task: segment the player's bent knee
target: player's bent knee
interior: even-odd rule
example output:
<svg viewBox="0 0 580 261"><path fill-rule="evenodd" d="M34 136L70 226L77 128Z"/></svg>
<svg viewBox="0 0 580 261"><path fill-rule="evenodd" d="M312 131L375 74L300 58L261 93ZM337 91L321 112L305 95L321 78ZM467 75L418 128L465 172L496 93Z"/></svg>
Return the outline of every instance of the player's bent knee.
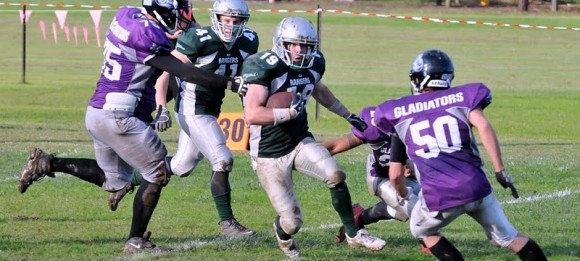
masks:
<svg viewBox="0 0 580 261"><path fill-rule="evenodd" d="M297 233L300 229L302 225L303 221L300 217L295 217L287 218L281 217L280 220L280 225L283 231L289 235L293 235Z"/></svg>
<svg viewBox="0 0 580 261"><path fill-rule="evenodd" d="M233 158L229 157L226 158L218 160L214 163L212 167L213 167L214 171L227 172L231 172L233 167Z"/></svg>
<svg viewBox="0 0 580 261"><path fill-rule="evenodd" d="M345 172L341 170L337 170L327 176L327 182L328 187L333 188L337 186L337 185L345 182L346 178L346 174Z"/></svg>
<svg viewBox="0 0 580 261"><path fill-rule="evenodd" d="M149 176L151 177L146 177L144 176L143 178L151 183L157 184L163 186L167 185L170 179L170 171L167 169L168 165L167 166L164 160L158 162L154 172Z"/></svg>

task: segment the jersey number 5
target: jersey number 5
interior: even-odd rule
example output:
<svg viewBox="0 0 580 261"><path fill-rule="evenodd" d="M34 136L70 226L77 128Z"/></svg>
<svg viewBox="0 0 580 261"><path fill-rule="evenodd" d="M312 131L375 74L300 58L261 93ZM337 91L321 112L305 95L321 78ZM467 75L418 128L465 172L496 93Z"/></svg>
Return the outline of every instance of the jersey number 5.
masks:
<svg viewBox="0 0 580 261"><path fill-rule="evenodd" d="M101 72L103 76L112 81L116 81L120 80L122 65L116 60L111 58L111 54L117 55L121 55L121 49L107 41L106 41L104 45L104 63L102 67L102 71Z"/></svg>

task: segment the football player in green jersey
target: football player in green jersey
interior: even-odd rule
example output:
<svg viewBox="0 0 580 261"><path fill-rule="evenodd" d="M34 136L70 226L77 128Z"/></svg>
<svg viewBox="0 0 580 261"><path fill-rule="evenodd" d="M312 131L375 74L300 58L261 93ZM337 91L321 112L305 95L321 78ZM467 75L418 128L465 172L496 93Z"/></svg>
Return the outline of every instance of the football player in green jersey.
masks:
<svg viewBox="0 0 580 261"><path fill-rule="evenodd" d="M221 235L226 237L249 236L256 235L254 231L243 226L235 219L231 205L231 190L229 182L229 174L232 170L233 162L233 154L226 145L226 140L220 126L217 122L221 109L222 101L225 96L225 91L188 82L180 82L180 94L176 98L175 115L181 128L177 150L170 162L171 174L183 177L190 175L202 159L207 158L212 165L211 182L211 191L218 213L220 220ZM257 52L259 41L257 33L246 26L250 16L248 6L244 0L216 0L210 13L211 26L193 28L182 33L177 40L176 47L171 53L183 62L193 64L197 67L211 71L217 74L231 77L240 75L243 61L250 55ZM158 89L167 88L168 74L164 74L165 83L158 85Z"/></svg>
<svg viewBox="0 0 580 261"><path fill-rule="evenodd" d="M275 32L273 49L255 54L247 58L242 71L242 75L247 84L248 90L243 102L246 122L250 125L250 154L252 158L252 165L277 214L273 226L279 246L286 256L292 259L300 256L298 244L291 236L297 233L302 224L302 214L295 194L292 176L293 169L324 182L330 189L333 205L345 227L349 246L353 248L365 248L373 250L380 250L387 244L382 239L369 235L367 231L356 227L351 206L351 199L345 179L346 175L325 147L316 141L308 129L307 114L305 108L311 96L329 110L346 119L355 127L364 130L367 126L365 122L346 108L320 80L325 72L325 60L318 48L317 32L311 22L301 17L289 17L283 19L278 25ZM277 92L292 92L294 99L288 108L267 108L266 103L268 97Z"/></svg>

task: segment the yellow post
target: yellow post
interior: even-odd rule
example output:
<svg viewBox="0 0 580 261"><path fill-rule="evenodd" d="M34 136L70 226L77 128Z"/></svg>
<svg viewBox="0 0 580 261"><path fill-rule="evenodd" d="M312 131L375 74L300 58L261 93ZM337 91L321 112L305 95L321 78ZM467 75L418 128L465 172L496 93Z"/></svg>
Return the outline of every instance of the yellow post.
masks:
<svg viewBox="0 0 580 261"><path fill-rule="evenodd" d="M480 4L483 8L484 7L488 6L490 1L488 0L480 0Z"/></svg>

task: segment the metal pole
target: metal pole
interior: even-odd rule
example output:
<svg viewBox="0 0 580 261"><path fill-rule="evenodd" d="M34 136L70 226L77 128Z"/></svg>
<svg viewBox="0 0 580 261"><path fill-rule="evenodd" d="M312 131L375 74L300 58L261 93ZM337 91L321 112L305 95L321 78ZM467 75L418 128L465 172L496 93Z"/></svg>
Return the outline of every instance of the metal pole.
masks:
<svg viewBox="0 0 580 261"><path fill-rule="evenodd" d="M22 27L22 36L23 34L22 41L22 66L21 81L22 83L26 83L25 77L26 73L26 4L23 4L23 8Z"/></svg>

